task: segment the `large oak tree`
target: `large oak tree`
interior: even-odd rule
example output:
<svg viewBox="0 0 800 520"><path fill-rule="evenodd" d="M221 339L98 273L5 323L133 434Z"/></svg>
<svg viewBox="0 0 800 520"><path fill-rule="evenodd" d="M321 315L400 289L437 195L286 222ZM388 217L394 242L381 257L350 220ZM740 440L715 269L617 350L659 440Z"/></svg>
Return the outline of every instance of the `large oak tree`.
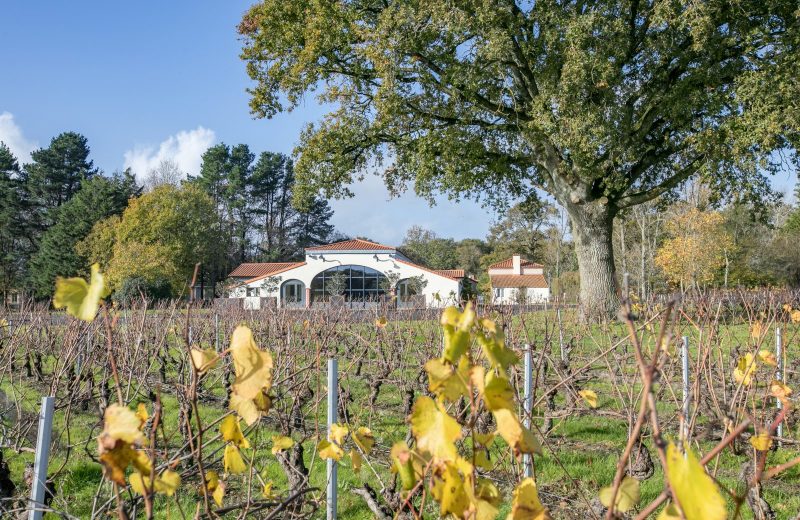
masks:
<svg viewBox="0 0 800 520"><path fill-rule="evenodd" d="M611 234L613 220L620 211L660 196L699 174L720 194L757 199L770 189L764 174L777 168L778 150L794 161L798 139L800 44L796 3L783 0L536 1L436 0L261 0L244 15L239 27L248 72L255 84L251 91L251 109L261 118L296 107L311 92L334 108L317 124L308 126L297 149L298 197L321 191L329 196L349 195L348 185L376 167L391 190L399 191L411 183L423 197L439 192L494 201L534 197L538 189L547 192L566 208L571 220L581 275L581 297L585 310L612 312L617 303Z"/></svg>

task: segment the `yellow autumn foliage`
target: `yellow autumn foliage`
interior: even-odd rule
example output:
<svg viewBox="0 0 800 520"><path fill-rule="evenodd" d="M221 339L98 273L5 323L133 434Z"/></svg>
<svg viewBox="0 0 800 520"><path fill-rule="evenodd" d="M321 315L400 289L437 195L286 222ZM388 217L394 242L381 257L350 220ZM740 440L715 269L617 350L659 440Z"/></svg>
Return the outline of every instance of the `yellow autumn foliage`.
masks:
<svg viewBox="0 0 800 520"><path fill-rule="evenodd" d="M667 223L667 231L671 237L659 248L655 262L674 286L700 286L711 282L718 271L724 264L726 251L731 250L733 243L731 237L724 229L722 216L718 212L704 211L693 208L675 217Z"/></svg>

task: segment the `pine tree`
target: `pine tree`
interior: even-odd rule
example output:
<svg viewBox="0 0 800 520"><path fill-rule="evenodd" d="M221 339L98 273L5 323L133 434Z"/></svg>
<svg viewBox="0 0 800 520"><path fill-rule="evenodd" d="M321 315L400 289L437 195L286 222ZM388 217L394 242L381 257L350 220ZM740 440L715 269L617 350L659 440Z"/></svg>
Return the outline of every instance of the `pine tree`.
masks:
<svg viewBox="0 0 800 520"><path fill-rule="evenodd" d="M190 178L190 182L210 196L217 213L217 236L219 236L224 249L212 265L203 265L203 276L210 276L211 286L227 275L233 265L246 261L250 254L249 238L251 234L252 217L251 206L251 198L248 194L252 176L254 155L244 143L231 147L221 143L209 148L203 155L200 176Z"/></svg>
<svg viewBox="0 0 800 520"><path fill-rule="evenodd" d="M251 195L255 205L254 209L259 235L257 259L265 261L285 260L295 252L292 242L291 229L296 213L291 203L294 180L292 161L283 154L267 152L262 152L259 157L253 171Z"/></svg>
<svg viewBox="0 0 800 520"><path fill-rule="evenodd" d="M3 302L9 290L18 289L23 276L26 252L30 249L30 243L26 240L24 230L24 209L25 205L23 185L21 181L21 173L18 162L9 149L4 143L0 142L0 293L3 297Z"/></svg>
<svg viewBox="0 0 800 520"><path fill-rule="evenodd" d="M318 196L313 202L309 204L307 210L298 212L295 220L294 227L295 238L294 243L296 248L295 252L295 256L300 257L304 254L304 248L327 243L334 230L334 226L330 224L330 220L333 215L333 211L330 207L328 201Z"/></svg>
<svg viewBox="0 0 800 520"><path fill-rule="evenodd" d="M34 151L31 156L33 162L25 165L24 170L27 188L34 203L41 212L43 229L52 223L54 209L65 203L79 190L82 180L87 179L97 174L92 161L88 159L90 151L86 137L74 132L65 132L52 139L48 147Z"/></svg>
<svg viewBox="0 0 800 520"><path fill-rule="evenodd" d="M130 170L110 177L96 176L83 180L78 191L55 211L54 224L45 231L40 242L38 251L31 260L29 278L33 289L38 297L45 297L52 293L53 284L56 276L73 276L87 271L89 260L76 252L75 246L89 234L95 223L113 215L119 214L126 208L130 198L138 195L141 190Z"/></svg>

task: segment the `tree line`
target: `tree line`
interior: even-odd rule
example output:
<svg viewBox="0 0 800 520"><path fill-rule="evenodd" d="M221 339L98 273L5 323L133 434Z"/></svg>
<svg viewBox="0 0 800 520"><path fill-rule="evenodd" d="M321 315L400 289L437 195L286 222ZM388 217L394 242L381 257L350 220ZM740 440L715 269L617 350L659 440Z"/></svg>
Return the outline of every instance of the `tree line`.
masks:
<svg viewBox="0 0 800 520"><path fill-rule="evenodd" d="M793 204L776 199L764 204L753 204L743 200L722 205L714 199L712 190L701 183L693 183L673 197L663 197L631 209L614 222L615 272L628 274L629 288L637 298L644 300L656 294L707 290L713 288L800 287L800 185L796 188ZM513 205L500 216L483 239L469 238L458 240L438 236L435 232L416 226L408 230L400 248L411 259L435 269L461 268L478 279L481 293L488 295L490 286L487 270L490 265L518 254L531 261L541 263L553 295L571 301L578 300L580 280L571 222L563 209L556 203L537 201Z"/></svg>
<svg viewBox="0 0 800 520"><path fill-rule="evenodd" d="M111 287L120 300L143 294L159 298L183 295L196 263L202 263L201 280L209 297L231 269L241 262L300 259L305 247L327 242L339 236L330 222L333 212L325 199L317 198L301 212L292 205L294 174L292 160L280 153L263 152L256 156L246 144L213 146L204 153L199 175L187 176L167 160L147 174L141 186L130 170L105 175L93 164L87 139L75 132L64 132L52 139L49 145L33 152L29 163L21 164L6 145L0 141L0 293L6 298L14 292L42 299L50 296L55 278L87 274L90 264L97 262L108 275Z"/></svg>

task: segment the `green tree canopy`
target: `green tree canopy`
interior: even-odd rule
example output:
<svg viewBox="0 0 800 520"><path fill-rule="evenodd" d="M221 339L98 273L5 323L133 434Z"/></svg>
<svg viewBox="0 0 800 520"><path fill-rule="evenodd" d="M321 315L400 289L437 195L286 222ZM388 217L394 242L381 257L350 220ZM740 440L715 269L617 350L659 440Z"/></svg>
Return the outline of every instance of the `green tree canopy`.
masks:
<svg viewBox="0 0 800 520"><path fill-rule="evenodd" d="M88 272L89 263L88 258L78 253L74 247L89 234L95 224L99 221L122 212L127 205L130 198L139 194L140 190L130 170L110 177L94 176L83 180L78 191L54 212L54 224L45 231L39 244L39 249L30 261L29 276L33 288L37 297L44 298L52 293L54 282L57 276L67 277Z"/></svg>
<svg viewBox="0 0 800 520"><path fill-rule="evenodd" d="M347 185L376 166L393 192L412 182L421 196L440 191L455 197L472 196L491 201L535 197L539 188L551 194L570 213L582 280L581 297L585 309L611 314L616 307L612 225L617 212L669 192L693 176L699 175L723 197L734 192L755 201L770 191L764 174L778 169L773 151L781 149L795 161L800 125L797 5L783 0L680 2L609 0L597 2L482 2L353 0L337 2L262 0L245 14L238 28L244 39L242 56L252 79L251 108L261 118L296 107L310 91L335 108L320 122L305 129L297 151L298 199L322 191L329 195L350 195Z"/></svg>
<svg viewBox="0 0 800 520"><path fill-rule="evenodd" d="M536 200L530 200L524 203L516 204L505 213L504 217L491 227L488 236L488 242L497 254L498 261L505 259L517 254L531 261L542 262L545 256L544 243L552 206L542 201Z"/></svg>
<svg viewBox="0 0 800 520"><path fill-rule="evenodd" d="M405 255L414 262L433 269L452 269L460 262L456 252L456 241L450 238L440 238L434 232L418 226L412 226L407 231L400 248Z"/></svg>
<svg viewBox="0 0 800 520"><path fill-rule="evenodd" d="M166 183L137 198L132 199L119 220L115 217L98 222L89 237L78 246L79 251L92 255L91 261L106 263L106 274L113 290L119 289L127 278L136 278L149 286L158 286L166 281L176 297L183 294L190 280L196 263L214 263L221 250L214 201L202 189L192 184L185 184L180 187ZM110 245L113 251L109 259L107 252Z"/></svg>

